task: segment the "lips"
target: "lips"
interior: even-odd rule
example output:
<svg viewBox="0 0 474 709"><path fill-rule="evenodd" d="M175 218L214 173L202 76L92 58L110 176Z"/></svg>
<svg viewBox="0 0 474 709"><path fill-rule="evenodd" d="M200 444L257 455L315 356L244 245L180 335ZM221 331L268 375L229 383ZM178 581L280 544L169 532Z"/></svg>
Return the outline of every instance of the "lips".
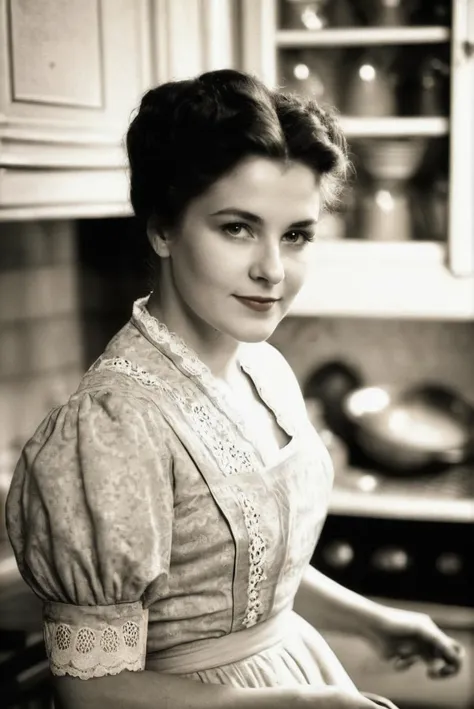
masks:
<svg viewBox="0 0 474 709"><path fill-rule="evenodd" d="M276 302L278 302L277 299L264 298L256 296L249 297L235 296L242 304L253 310L261 312L265 312L271 309Z"/></svg>
<svg viewBox="0 0 474 709"><path fill-rule="evenodd" d="M251 296L235 296L240 299L249 300L253 302L259 302L264 303L271 302L275 302L280 299L275 298L271 298L259 296L255 296L249 295Z"/></svg>

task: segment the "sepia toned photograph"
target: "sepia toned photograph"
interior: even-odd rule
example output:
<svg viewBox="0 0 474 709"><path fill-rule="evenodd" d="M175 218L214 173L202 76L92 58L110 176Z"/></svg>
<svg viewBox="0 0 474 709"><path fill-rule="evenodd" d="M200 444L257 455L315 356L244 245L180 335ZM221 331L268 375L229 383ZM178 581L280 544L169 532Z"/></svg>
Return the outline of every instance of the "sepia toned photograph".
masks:
<svg viewBox="0 0 474 709"><path fill-rule="evenodd" d="M0 702L2 709L474 709L474 0L0 0Z"/></svg>

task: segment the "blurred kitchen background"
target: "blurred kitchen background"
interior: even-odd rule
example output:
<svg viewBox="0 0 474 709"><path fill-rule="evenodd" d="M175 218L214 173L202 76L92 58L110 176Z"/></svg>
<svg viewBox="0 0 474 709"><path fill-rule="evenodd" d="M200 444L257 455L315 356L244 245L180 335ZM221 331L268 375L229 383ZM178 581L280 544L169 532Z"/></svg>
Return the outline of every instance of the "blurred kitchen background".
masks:
<svg viewBox="0 0 474 709"><path fill-rule="evenodd" d="M7 707L51 707L50 690L41 634L40 605L18 575L4 527L3 504L20 448L50 408L64 401L115 331L129 318L131 300L149 291L146 241L130 212L123 139L130 117L146 87L213 68L232 67L250 70L268 82L336 106L349 140L354 169L337 210L322 219L306 287L270 341L286 355L304 391L309 413L332 455L336 473L331 511L312 563L348 586L389 603L425 611L466 645L467 661L461 676L438 682L428 680L419 665L400 675L357 638L327 636L361 689L388 695L403 709L473 709L474 565L474 412L474 0L30 0L0 0L0 685Z"/></svg>

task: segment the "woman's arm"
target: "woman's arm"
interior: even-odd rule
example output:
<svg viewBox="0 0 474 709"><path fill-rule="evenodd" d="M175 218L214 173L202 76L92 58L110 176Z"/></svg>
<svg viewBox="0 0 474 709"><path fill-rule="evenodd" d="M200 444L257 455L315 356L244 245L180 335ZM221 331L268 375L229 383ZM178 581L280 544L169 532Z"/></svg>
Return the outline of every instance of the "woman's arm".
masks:
<svg viewBox="0 0 474 709"><path fill-rule="evenodd" d="M277 689L256 690L250 694L241 689L225 685L208 684L167 674L156 673L152 671L134 672L124 671L116 675L84 680L68 676L54 678L55 701L56 709L220 709L224 707L228 709L288 709L295 698L294 694Z"/></svg>
<svg viewBox="0 0 474 709"><path fill-rule="evenodd" d="M354 633L369 637L380 615L382 606L332 580L310 565L308 565L295 598L294 610L318 630L328 630Z"/></svg>
<svg viewBox="0 0 474 709"><path fill-rule="evenodd" d="M379 709L377 704L359 694L349 693L332 686L313 687L306 684L296 688L273 687L265 688L240 688L226 685L208 684L167 674L160 674L152 671L134 672L124 671L117 675L84 680L68 676L54 677L55 699L55 709L224 709L298 709Z"/></svg>
<svg viewBox="0 0 474 709"><path fill-rule="evenodd" d="M462 664L464 652L462 646L442 631L427 614L395 608L369 600L363 596L350 590L327 577L312 567L308 566L295 599L294 610L319 630L333 630L357 634L370 641L377 649L382 657L395 660L397 669L405 669L418 660L426 663L428 675L433 678L446 677L458 672Z"/></svg>

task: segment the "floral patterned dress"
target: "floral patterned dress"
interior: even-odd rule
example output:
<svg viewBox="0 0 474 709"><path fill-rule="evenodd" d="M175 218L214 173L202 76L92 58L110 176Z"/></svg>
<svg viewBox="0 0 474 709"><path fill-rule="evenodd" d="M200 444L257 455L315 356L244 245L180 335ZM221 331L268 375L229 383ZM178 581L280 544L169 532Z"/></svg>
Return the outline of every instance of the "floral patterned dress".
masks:
<svg viewBox="0 0 474 709"><path fill-rule="evenodd" d="M329 455L310 423L294 373L279 352L267 343L242 345L238 363L290 441L271 461L261 454L257 433L242 419L226 386L219 382L186 344L146 310L147 297L136 301L130 321L117 333L66 404L52 410L26 445L15 471L7 503L8 530L22 576L44 603L44 632L52 673L85 678L143 669L170 672L202 681L249 687L334 683L353 689L353 684L320 634L292 611L293 600L326 518L333 474Z"/></svg>

